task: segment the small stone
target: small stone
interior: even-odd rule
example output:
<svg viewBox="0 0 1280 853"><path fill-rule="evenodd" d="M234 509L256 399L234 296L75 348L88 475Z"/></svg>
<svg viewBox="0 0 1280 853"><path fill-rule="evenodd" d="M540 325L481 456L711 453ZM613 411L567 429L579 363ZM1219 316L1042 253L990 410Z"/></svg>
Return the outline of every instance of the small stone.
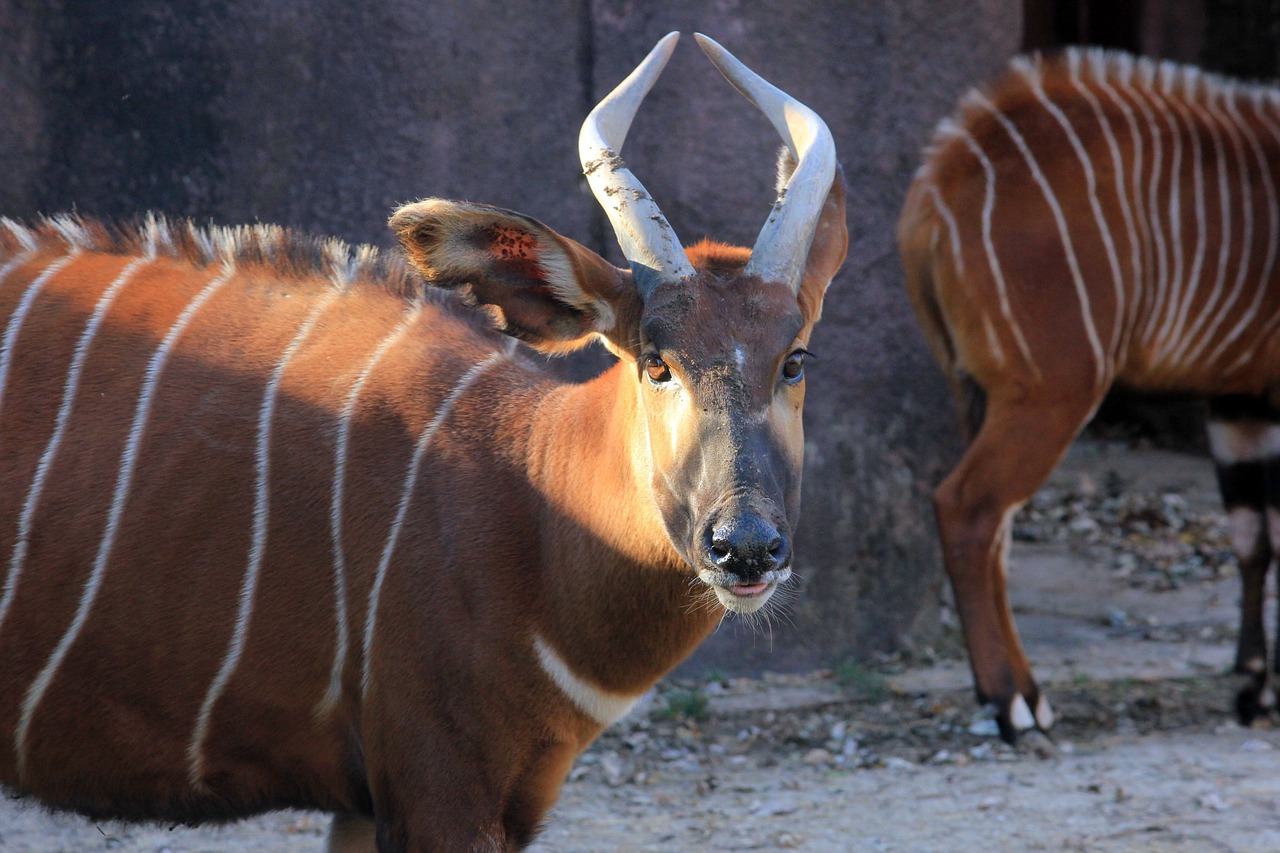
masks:
<svg viewBox="0 0 1280 853"><path fill-rule="evenodd" d="M972 720L968 730L970 734L986 737L995 737L999 736L999 727L997 721L993 718L979 716Z"/></svg>
<svg viewBox="0 0 1280 853"><path fill-rule="evenodd" d="M752 814L768 817L784 816L792 814L798 810L798 806L793 799L785 797L777 797L766 800L756 801L749 807Z"/></svg>
<svg viewBox="0 0 1280 853"><path fill-rule="evenodd" d="M1212 792L1201 796L1195 801L1200 807L1220 812L1226 811L1230 809L1231 805L1225 801L1216 793Z"/></svg>
<svg viewBox="0 0 1280 853"><path fill-rule="evenodd" d="M809 765L820 766L830 764L833 758L832 754L825 749L819 748L815 748L808 751L803 758L804 763Z"/></svg>
<svg viewBox="0 0 1280 853"><path fill-rule="evenodd" d="M969 754L975 761L990 761L993 757L993 750L991 744L984 743L970 748Z"/></svg>
<svg viewBox="0 0 1280 853"><path fill-rule="evenodd" d="M612 787L618 787L626 781L626 771L623 761L616 753L608 752L602 756L600 763L606 784Z"/></svg>

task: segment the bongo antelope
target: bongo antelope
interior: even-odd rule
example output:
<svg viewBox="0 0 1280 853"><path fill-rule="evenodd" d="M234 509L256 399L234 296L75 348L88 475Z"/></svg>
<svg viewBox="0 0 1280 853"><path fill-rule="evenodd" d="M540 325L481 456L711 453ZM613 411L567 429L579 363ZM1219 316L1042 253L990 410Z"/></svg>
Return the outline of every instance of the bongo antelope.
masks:
<svg viewBox="0 0 1280 853"><path fill-rule="evenodd" d="M294 805L335 813L330 850L517 850L531 840L576 756L731 612L755 612L789 576L801 474L805 346L847 245L843 188L830 135L820 118L701 36L702 49L779 130L786 147L778 201L753 250L704 243L687 251L618 154L635 112L676 46L674 32L586 120L579 137L583 168L631 264L622 270L528 216L477 204L430 199L399 208L390 223L428 289L401 260L268 228L199 228L154 219L123 231L69 217L0 226L0 783L47 805L101 818L197 823ZM593 382L565 385L509 346L493 326L547 353L602 339L619 361Z"/></svg>
<svg viewBox="0 0 1280 853"><path fill-rule="evenodd" d="M1236 668L1249 679L1237 699L1246 721L1270 707L1261 597L1268 565L1280 542L1280 337L1280 288L1277 284L1277 250L1280 243L1280 92L1201 73L1198 69L1095 50L1071 50L1050 60L1019 58L991 89L967 94L957 116L943 121L909 192L899 226L900 246L915 311L969 421L970 444L957 466L934 493L945 562L966 637L979 700L995 704L1003 737L1053 725L1052 708L1033 678L1009 611L1005 581L1010 519L1041 484L1112 385L1211 397L1210 436L1245 588Z"/></svg>

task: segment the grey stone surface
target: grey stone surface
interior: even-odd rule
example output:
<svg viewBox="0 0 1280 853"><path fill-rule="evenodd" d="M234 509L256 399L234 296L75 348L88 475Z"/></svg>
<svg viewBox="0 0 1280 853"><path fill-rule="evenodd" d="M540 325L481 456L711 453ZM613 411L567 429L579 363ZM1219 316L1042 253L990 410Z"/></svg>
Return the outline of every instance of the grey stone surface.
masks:
<svg viewBox="0 0 1280 853"><path fill-rule="evenodd" d="M697 660L701 666L807 665L929 639L941 576L928 493L956 452L955 418L902 291L893 230L901 199L931 128L965 88L995 72L1019 44L1020 4L1014 0L895 0L688 3L671 0L477 0L473 2L263 3L246 0L0 0L0 214L20 216L71 209L111 218L150 209L224 223L267 221L390 246L384 220L394 204L427 195L467 198L518 209L617 259L616 248L577 170L575 136L584 113L669 30L707 32L780 87L814 107L831 125L849 185L851 258L832 287L813 347L819 358L810 375L804 517L797 544L803 591L770 641L746 627L722 629ZM750 245L770 208L777 137L761 116L729 87L687 38L638 118L624 153L688 244L705 235Z"/></svg>

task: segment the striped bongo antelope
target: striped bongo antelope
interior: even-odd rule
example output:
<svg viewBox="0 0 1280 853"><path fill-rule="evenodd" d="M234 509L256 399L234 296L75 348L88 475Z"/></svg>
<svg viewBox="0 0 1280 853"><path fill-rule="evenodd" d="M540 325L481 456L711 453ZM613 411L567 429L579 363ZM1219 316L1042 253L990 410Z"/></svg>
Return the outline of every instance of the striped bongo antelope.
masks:
<svg viewBox="0 0 1280 853"><path fill-rule="evenodd" d="M969 419L970 444L958 465L934 493L945 562L964 629L979 700L995 704L1002 735L1011 742L1022 730L1050 728L1054 714L1032 675L1009 613L1005 581L1010 519L1041 484L1112 385L1212 397L1210 434L1245 588L1236 668L1248 677L1237 704L1246 721L1270 707L1261 599L1267 567L1280 544L1280 312L1276 254L1280 243L1280 92L1204 74L1197 69L1096 50L1072 50L1050 60L1020 58L991 90L967 94L956 118L943 121L910 190L898 229L910 297L930 343Z"/></svg>
<svg viewBox="0 0 1280 853"><path fill-rule="evenodd" d="M753 251L705 243L687 252L618 153L634 115L676 45L674 32L586 120L579 139L584 169L632 266L624 271L530 217L492 207L433 199L401 207L390 220L414 268L484 311L421 285L407 265L369 249L302 240L276 228L203 229L156 220L123 232L73 218L0 226L0 580L0 782L45 804L103 818L200 823L294 805L334 812L331 851L517 850L530 842L576 756L714 628L726 612L753 613L789 578L801 469L805 346L847 245L843 188L829 131L811 110L768 84L707 38L701 45L727 78L763 111L787 143L779 200ZM588 384L563 384L506 344L493 325L543 351L565 351L599 337L619 362Z"/></svg>

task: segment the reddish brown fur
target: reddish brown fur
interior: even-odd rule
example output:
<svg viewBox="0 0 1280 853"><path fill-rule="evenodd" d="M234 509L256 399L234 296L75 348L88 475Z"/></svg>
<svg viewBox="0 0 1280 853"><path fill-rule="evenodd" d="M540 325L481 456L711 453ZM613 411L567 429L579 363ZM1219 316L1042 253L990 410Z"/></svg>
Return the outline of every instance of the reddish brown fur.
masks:
<svg viewBox="0 0 1280 853"><path fill-rule="evenodd" d="M607 313L616 323L603 333L623 360L590 384L565 386L549 378L450 297L422 298L410 273L395 260L365 259L350 282L334 283L318 245L276 231L243 232L235 250L202 250L202 232L160 226L151 232L170 235L120 292L91 345L63 442L48 472L11 608L0 624L0 782L49 805L101 817L200 823L289 805L373 818L380 850L518 849L530 840L575 757L603 728L550 680L533 649L534 636L550 644L578 676L612 695L637 696L685 656L723 616L702 598L656 490L664 457L681 466L698 429L656 454L650 483L627 461L647 458L647 437L671 412L651 405L637 365L645 310L625 273L526 217L482 211L522 248L512 264L498 258L436 283L467 289L473 301L497 306L505 326L548 350L578 346ZM21 326L0 405L0 582L7 576L22 507L50 439L77 340L105 288L147 247L146 228L112 235L103 225L64 222L39 228L39 248L0 280L0 329L7 327L30 283L76 243L79 251L47 284ZM717 326L747 329L753 381L773 383L784 355L811 329L787 288L739 276L742 250L713 248L693 288L730 294L679 329L689 369L719 358ZM253 541L259 415L269 377L308 317L326 299L333 300L284 370L271 426L268 527L242 655L210 717L197 782L191 779L193 732L204 698L228 654ZM193 319L162 367L118 533L95 598L85 599L147 365L179 313L232 259L235 274ZM330 514L340 416L364 364L391 331L407 321L408 330L370 374L352 422L343 507L349 652L336 705L322 708L337 638ZM360 648L367 606L414 448L464 374L486 359L495 359L455 401L428 447L382 590L369 662ZM792 517L798 488L800 390L753 391L789 414L767 425L796 491L776 498ZM23 768L17 750L23 703L86 599L88 615L31 716ZM843 257L843 244L822 244L812 253L803 304L815 305ZM717 379L689 379L689 393L708 394L710 412L738 431L735 409L715 396ZM22 229L0 227L0 266L27 250ZM440 251L402 229L414 260L429 271ZM432 212L433 227L472 222L459 204ZM570 279L552 281L547 253L560 257ZM843 207L830 211L826 226L843 231ZM764 303L785 317L750 313ZM741 446L720 461L733 468Z"/></svg>
<svg viewBox="0 0 1280 853"><path fill-rule="evenodd" d="M943 123L908 195L898 231L909 293L927 338L962 404L976 402L970 447L934 495L945 558L968 643L979 699L996 703L1004 736L1012 739L1028 720L1012 721L1012 707L1021 697L1035 713L1041 697L1013 624L1004 590L1008 516L1038 488L1114 382L1153 391L1264 395L1280 383L1280 290L1275 287L1277 265L1266 261L1280 218L1266 188L1280 181L1280 141L1271 130L1280 118L1275 92L1244 88L1188 69L1151 64L1118 55L1076 51L1044 62L1022 60L987 93L967 96L955 121ZM1016 139L996 114L1015 127L1051 190L1046 195ZM1035 93L1037 85L1076 135L1095 183L1062 123ZM1219 247L1228 236L1225 288L1215 300ZM1200 151L1202 197L1196 196L1196 144ZM1246 210L1255 218L1251 240L1243 239ZM1244 272L1239 297L1229 299L1238 272ZM1228 174L1226 194L1219 191L1219 164ZM1233 231L1220 213L1225 196ZM1194 266L1198 244L1205 248L1201 267ZM1063 221L1056 220L1049 195L1059 204ZM1170 225L1171 208L1179 215L1178 229ZM1008 307L1000 303L1002 278ZM1034 724L1047 728L1048 713Z"/></svg>

